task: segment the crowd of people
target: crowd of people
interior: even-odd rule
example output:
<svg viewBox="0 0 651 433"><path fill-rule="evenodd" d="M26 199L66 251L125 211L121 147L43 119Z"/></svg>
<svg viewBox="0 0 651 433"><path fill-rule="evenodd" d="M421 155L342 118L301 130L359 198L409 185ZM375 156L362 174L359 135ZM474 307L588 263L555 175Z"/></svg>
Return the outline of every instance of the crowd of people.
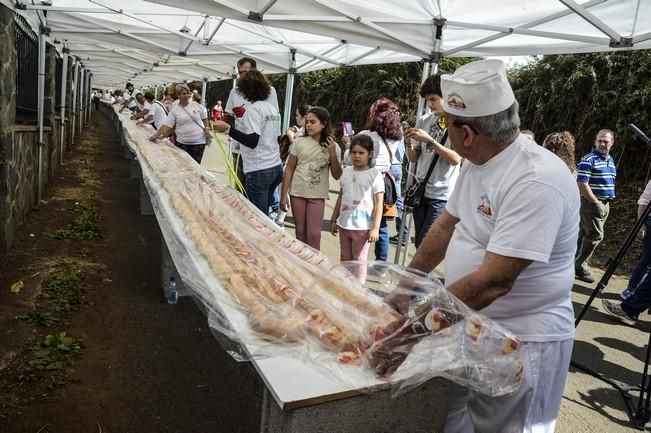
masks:
<svg viewBox="0 0 651 433"><path fill-rule="evenodd" d="M182 83L169 87L161 101L128 85L125 91L108 95L139 123L151 123L155 130L152 141L174 134L174 144L200 162L212 128L229 136L232 162L246 198L264 214L283 226L285 213L292 212L296 238L319 251L326 204L331 194L331 178L341 185L329 223L329 232L339 237L341 260L366 261L373 244L375 260L387 260L390 242L410 242L409 233L400 233L402 219L410 211L414 220L416 253L408 267L428 273L444 260L446 288L464 302L498 322L522 339L525 366L522 388L511 396L492 398L457 387L452 394L446 432L553 431L562 396L574 339L574 316L570 295L575 278L588 283L595 282L587 263L602 239L610 203L615 197L616 166L610 152L616 138L612 130L602 129L597 132L593 150L576 163L574 136L568 131L549 133L539 146L532 131L520 130L519 107L500 60L485 60L466 64L450 75L433 75L424 82L419 91L429 110L413 127L401 121L400 107L385 97L372 102L363 130L354 135L347 125L338 144L329 111L323 107L299 104L295 112L295 125L282 132L277 93L252 58L243 58L237 64L239 77L223 108L220 100L209 113L188 85ZM644 243L644 255L619 303L603 301L607 312L631 325L651 302L651 281L645 282L651 266L651 237L646 237L651 222L638 234ZM398 293L387 300L399 311L407 312L411 301ZM638 203L640 215L651 200L651 181ZM359 265L355 274L364 282L367 267ZM387 203L389 188L397 192L397 203ZM389 220L396 219L395 235L389 235Z"/></svg>

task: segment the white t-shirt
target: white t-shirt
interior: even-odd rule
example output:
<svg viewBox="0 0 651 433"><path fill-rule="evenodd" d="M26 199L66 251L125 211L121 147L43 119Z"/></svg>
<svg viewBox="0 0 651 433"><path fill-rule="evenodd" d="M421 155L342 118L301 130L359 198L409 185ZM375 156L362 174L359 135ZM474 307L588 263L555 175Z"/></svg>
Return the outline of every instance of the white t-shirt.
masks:
<svg viewBox="0 0 651 433"><path fill-rule="evenodd" d="M561 341L574 337L574 314L570 296L574 280L574 258L577 242L580 202L578 188L566 165L555 155L520 134L512 144L481 166L466 161L446 208L450 214L460 219L456 226L445 256L446 285L450 285L479 268L487 251L500 255L532 260L531 264L517 278L511 291L480 311L526 341Z"/></svg>
<svg viewBox="0 0 651 433"><path fill-rule="evenodd" d="M405 139L401 138L397 140L387 138L386 141L391 152L391 157L388 151L387 146L377 132L373 131L365 130L358 133L367 135L372 138L374 145L374 159L373 157L374 164L373 166L381 172L389 171L391 166L391 160L395 164L400 164L396 155L400 145L400 143Z"/></svg>
<svg viewBox="0 0 651 433"><path fill-rule="evenodd" d="M166 111L162 104L158 101L154 101L149 104L149 115L153 115L153 120L149 122L158 128L164 124L167 116Z"/></svg>
<svg viewBox="0 0 651 433"><path fill-rule="evenodd" d="M173 128L178 142L184 144L205 144L206 140L204 130L203 121L206 117L200 105L191 100L185 108L179 104L173 106L164 123L168 127Z"/></svg>
<svg viewBox="0 0 651 433"><path fill-rule="evenodd" d="M384 193L384 181L383 176L380 171L375 168L371 168L361 171L357 171L352 167L345 167L340 179L342 195L340 213L337 223L339 227L350 230L369 230L372 226L373 221L374 195L377 193Z"/></svg>
<svg viewBox="0 0 651 433"><path fill-rule="evenodd" d="M230 92L228 98L224 111L233 114L233 108L243 106L246 108L252 104L240 93L239 93L237 88L233 88ZM277 94L275 89L272 85L270 94L266 101L269 102L279 113ZM240 143L233 139L231 139L231 153L239 153ZM236 116L234 125L237 130L242 130L242 118L237 118Z"/></svg>
<svg viewBox="0 0 651 433"><path fill-rule="evenodd" d="M139 109L141 109L135 98L135 96L139 93L143 93L138 89L134 89L132 93L130 94L127 92L125 92L125 101L128 101L131 97L133 94L133 98L127 107L131 108L136 107Z"/></svg>
<svg viewBox="0 0 651 433"><path fill-rule="evenodd" d="M424 197L431 199L447 200L453 190L459 175L461 164L453 165L440 156L433 169L425 189ZM413 148L420 151L416 171L416 178L420 181L424 180L436 153L431 143L423 143L413 139ZM451 141L447 139L443 142L445 134L445 130L440 129L437 124L437 118L434 113L430 113L417 120L415 127L425 130L432 138L446 147L452 149Z"/></svg>
<svg viewBox="0 0 651 433"><path fill-rule="evenodd" d="M241 126L235 128L246 134L256 133L260 136L257 147L253 149L243 145L241 146L240 151L242 158L244 174L281 165L281 161L279 151L278 139L281 129L281 118L278 109L266 101L258 101L249 105L242 119Z"/></svg>

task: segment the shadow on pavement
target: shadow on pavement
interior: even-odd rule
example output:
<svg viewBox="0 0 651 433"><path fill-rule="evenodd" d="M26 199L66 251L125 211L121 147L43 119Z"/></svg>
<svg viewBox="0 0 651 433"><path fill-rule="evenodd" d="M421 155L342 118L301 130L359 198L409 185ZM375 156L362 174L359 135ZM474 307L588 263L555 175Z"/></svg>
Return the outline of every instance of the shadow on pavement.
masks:
<svg viewBox="0 0 651 433"><path fill-rule="evenodd" d="M574 347L572 361L580 364L604 375L611 379L630 385L638 385L641 379L641 372L632 371L612 362L605 360L603 351L593 344L576 340ZM579 392L582 401L577 401L567 398L566 399L587 408L594 410L618 425L633 427L628 420L623 420L615 417L606 409L610 408L627 413L625 402L623 396L618 390L604 382L604 387L591 389L586 393ZM569 373L586 373L571 365ZM640 350L637 346L630 345L630 347L621 346L626 349L634 348ZM611 343L615 340L608 338ZM634 399L634 404L638 403Z"/></svg>

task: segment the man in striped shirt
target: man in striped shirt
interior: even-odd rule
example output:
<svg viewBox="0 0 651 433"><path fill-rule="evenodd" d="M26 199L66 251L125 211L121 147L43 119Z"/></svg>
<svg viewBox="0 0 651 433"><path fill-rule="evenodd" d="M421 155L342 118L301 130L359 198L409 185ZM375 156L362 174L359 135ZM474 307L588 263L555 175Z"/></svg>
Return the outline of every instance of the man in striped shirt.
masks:
<svg viewBox="0 0 651 433"><path fill-rule="evenodd" d="M589 271L587 262L604 236L604 225L609 213L609 203L615 196L615 187L616 169L614 161L609 152L614 143L614 133L607 129L602 129L597 134L594 149L582 158L577 167L577 182L581 196L581 219L578 246L575 263L576 278L582 281L591 283L595 281Z"/></svg>

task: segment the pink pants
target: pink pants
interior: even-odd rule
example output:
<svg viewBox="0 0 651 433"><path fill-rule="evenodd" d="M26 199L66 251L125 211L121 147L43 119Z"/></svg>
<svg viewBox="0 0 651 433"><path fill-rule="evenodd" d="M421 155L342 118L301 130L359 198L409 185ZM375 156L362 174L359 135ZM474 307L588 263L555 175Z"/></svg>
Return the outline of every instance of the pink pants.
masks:
<svg viewBox="0 0 651 433"><path fill-rule="evenodd" d="M296 238L315 249L320 251L321 230L324 217L325 203L325 199L312 199L290 196L292 212L295 222L295 230Z"/></svg>
<svg viewBox="0 0 651 433"><path fill-rule="evenodd" d="M370 245L368 241L369 230L350 230L339 227L340 247L340 260L342 261L351 261L350 260L366 262ZM358 279L363 283L366 281L367 266L359 264L354 272Z"/></svg>

